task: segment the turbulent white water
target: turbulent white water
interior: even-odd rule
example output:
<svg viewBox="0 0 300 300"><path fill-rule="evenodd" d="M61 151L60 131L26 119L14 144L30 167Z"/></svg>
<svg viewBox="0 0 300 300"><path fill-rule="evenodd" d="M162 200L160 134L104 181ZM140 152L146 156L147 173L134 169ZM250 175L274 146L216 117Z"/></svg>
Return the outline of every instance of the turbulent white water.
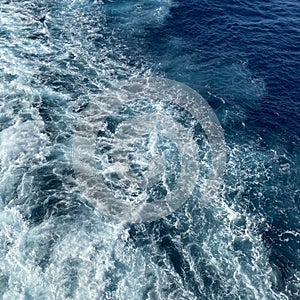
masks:
<svg viewBox="0 0 300 300"><path fill-rule="evenodd" d="M275 277L268 263L267 252L255 230L265 220L253 220L237 207L229 207L224 200L225 189L204 206L201 197L196 193L170 217L153 224L140 224L132 227L102 214L84 199L74 175L72 156L72 143L76 125L82 111L106 89L118 86L119 80L154 75L143 56L134 57L134 49L130 47L131 42L136 48L143 35L144 28L148 26L159 26L165 19L172 4L168 0L146 1L48 1L1 1L0 6L0 192L0 299L199 299L199 297L215 299L273 299L283 297L272 292L271 283ZM152 150L156 165L149 165L147 155L159 137L149 124L148 130L152 135L146 135L141 128L149 119L136 117L136 125L144 139L137 139L135 146L148 151L135 150L132 162L138 162L138 168L145 167L148 182L155 182L160 174L162 154L158 148ZM243 148L229 149L228 172L238 172L239 166L235 154L253 159L251 155ZM177 150L179 142L170 143L171 136L166 135L166 141L161 140L160 147L166 147L174 161L179 160ZM111 180L109 166L102 157L100 169L106 169L105 176ZM154 117L155 128L171 123L165 115L162 122ZM162 177L166 179L168 170L180 173L170 161ZM127 185L123 190L126 197L131 194L135 187ZM142 186L142 179L135 173L129 174ZM185 144L183 155L195 149ZM140 199L145 200L146 188L139 192ZM235 190L242 189L242 185L227 187ZM116 185L111 187L117 192L121 187ZM122 129L126 135L126 119Z"/></svg>
<svg viewBox="0 0 300 300"><path fill-rule="evenodd" d="M78 181L84 194L95 207L109 215L123 221L136 222L147 222L156 220L169 215L193 195L198 184L203 203L219 190L225 166L225 143L222 129L213 111L202 97L188 87L173 81L160 78L149 78L128 81L124 83L120 82L119 87L105 91L98 101L90 103L76 127L76 133L73 139L73 163ZM182 122L187 122L188 117L194 119L194 127L191 122L184 126ZM172 106L176 105L175 114L172 119ZM202 126L202 132L198 132L195 125Z"/></svg>

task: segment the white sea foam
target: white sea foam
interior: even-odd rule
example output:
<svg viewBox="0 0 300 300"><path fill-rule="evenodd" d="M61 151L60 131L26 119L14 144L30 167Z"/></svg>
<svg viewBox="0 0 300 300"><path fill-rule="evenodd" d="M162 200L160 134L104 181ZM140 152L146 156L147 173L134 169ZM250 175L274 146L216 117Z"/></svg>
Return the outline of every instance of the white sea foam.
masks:
<svg viewBox="0 0 300 300"><path fill-rule="evenodd" d="M114 32L111 27L138 29L163 23L169 12L170 1L151 1L148 11L143 9L148 3L93 1L30 1L1 3L0 14L0 63L1 123L0 160L1 166L0 193L2 201L0 208L0 298L7 299L197 299L208 295L217 299L231 298L285 299L283 295L274 295L269 284L275 276L268 262L268 254L255 228L264 221L254 219L243 211L243 204L247 205L247 199L241 196L245 186L241 179L250 176L268 176L268 170L259 162L270 159L272 155L256 160L261 154L242 147L228 148L229 159L228 170L235 180L227 186L223 193L233 193L227 198L234 197L245 200L240 206L229 205L221 195L204 208L196 195L171 217L151 226L142 224L135 227L136 236L125 227L82 204L78 212L75 203L79 196L71 176L66 172L71 165L71 146L72 122L77 119L83 104L89 103L108 86L117 86L120 78L138 77L142 74L152 74L146 64L139 67L129 66L126 51L130 42L122 40L122 32ZM248 174L248 169L243 169L242 159L258 165L256 175ZM117 14L123 11L123 19L116 15L113 23L109 14L112 9ZM55 179L62 184L52 189L50 182ZM289 172L289 165L283 164L280 169L284 173ZM127 13L134 6L136 18L132 18ZM61 198L61 207L50 202ZM42 221L35 216L34 208L42 217ZM164 239L170 243L165 246L161 246ZM228 73L235 72L236 67L232 67ZM140 165L144 158L138 157ZM161 227L169 228L167 233ZM185 269L178 267L181 262ZM148 166L152 171L155 166Z"/></svg>

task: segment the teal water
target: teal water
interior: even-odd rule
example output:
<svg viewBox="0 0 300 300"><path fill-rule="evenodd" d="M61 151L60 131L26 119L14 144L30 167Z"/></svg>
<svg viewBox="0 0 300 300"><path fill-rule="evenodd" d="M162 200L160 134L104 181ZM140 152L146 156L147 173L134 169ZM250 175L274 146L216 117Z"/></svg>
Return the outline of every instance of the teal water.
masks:
<svg viewBox="0 0 300 300"><path fill-rule="evenodd" d="M300 5L295 1L227 1L220 3L216 1L87 1L8 1L0 0L0 295L2 299L299 299L300 265L299 138L300 128L299 83ZM118 88L121 81L141 77L160 77L175 80L191 87L209 103L223 128L226 145L226 166L221 189L206 199L196 192L178 209L170 215L149 223L130 224L116 221L89 203L82 194L74 170L72 150L76 124L88 105L109 89ZM142 174L148 174L157 187L147 190L149 202L159 200L175 186L182 171L179 146L154 131L129 144L130 176L143 186ZM149 99L141 99L119 110L111 110L108 131L98 133L103 158L98 169L104 168L104 161L110 166L113 158L105 155L114 148L114 127L144 112L156 114L161 111L185 128L193 128L192 138L196 139L204 172L210 156L205 154L203 129L190 114L175 105L154 103L153 108L143 104ZM100 175L107 180L106 186L122 197L143 195L140 189L119 178L118 171ZM159 169L164 158L167 165L165 170ZM149 157L157 159L154 164L148 164ZM108 105L115 100L106 97Z"/></svg>

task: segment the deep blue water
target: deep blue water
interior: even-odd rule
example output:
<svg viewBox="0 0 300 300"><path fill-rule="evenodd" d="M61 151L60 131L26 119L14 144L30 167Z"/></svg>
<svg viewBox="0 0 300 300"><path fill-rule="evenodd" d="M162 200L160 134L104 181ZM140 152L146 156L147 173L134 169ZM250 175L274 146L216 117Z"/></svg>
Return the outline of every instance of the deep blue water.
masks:
<svg viewBox="0 0 300 300"><path fill-rule="evenodd" d="M300 299L300 293L300 86L300 3L293 1L190 1L145 0L135 1L45 1L41 0L15 1L0 0L0 250L0 299ZM175 80L191 87L206 99L214 111L223 129L226 145L226 166L221 190L205 204L197 193L171 215L150 223L132 224L118 223L90 206L80 193L72 159L72 143L77 121L85 107L110 87L118 87L120 81L135 77L157 77ZM145 137L143 147L147 148L150 138ZM181 170L169 162L171 170Z"/></svg>

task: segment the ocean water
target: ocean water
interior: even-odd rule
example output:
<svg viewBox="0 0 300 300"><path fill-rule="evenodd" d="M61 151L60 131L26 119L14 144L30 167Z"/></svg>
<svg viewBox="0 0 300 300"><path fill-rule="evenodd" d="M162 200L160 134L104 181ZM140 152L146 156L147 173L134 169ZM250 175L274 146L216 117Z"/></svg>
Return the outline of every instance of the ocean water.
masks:
<svg viewBox="0 0 300 300"><path fill-rule="evenodd" d="M297 0L283 1L144 0L140 1L44 0L0 1L0 299L293 299L300 299L300 90L300 4ZM88 158L93 147L101 190L93 189L96 181L90 181ZM129 204L138 206L145 201L154 210L137 212L133 221L122 214ZM172 208L162 206L164 196L176 202ZM92 190L85 196L85 183L91 184Z"/></svg>

